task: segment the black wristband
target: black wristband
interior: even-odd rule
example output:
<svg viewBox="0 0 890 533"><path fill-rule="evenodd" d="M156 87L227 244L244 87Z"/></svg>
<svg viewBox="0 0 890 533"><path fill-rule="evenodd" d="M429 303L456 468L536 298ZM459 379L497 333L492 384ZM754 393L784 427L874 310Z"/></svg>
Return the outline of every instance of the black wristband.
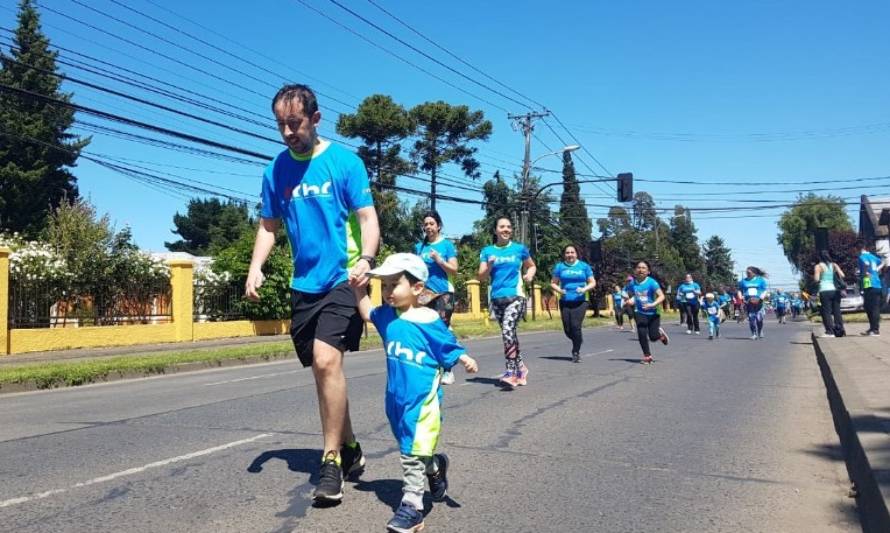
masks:
<svg viewBox="0 0 890 533"><path fill-rule="evenodd" d="M376 267L376 261L375 257L368 255L363 255L359 258L366 261L372 269Z"/></svg>

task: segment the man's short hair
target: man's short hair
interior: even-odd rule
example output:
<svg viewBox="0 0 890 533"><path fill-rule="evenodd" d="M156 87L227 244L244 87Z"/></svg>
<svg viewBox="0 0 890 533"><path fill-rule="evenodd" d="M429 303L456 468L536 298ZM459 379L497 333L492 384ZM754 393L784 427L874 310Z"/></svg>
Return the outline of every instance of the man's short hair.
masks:
<svg viewBox="0 0 890 533"><path fill-rule="evenodd" d="M290 101L298 98L301 103L303 112L305 116L309 117L318 111L318 106L316 96L309 86L301 84L286 84L278 91L272 101L272 110L274 115L276 105L281 101Z"/></svg>
<svg viewBox="0 0 890 533"><path fill-rule="evenodd" d="M857 250L866 249L867 247L865 240L860 238L855 241L854 245Z"/></svg>

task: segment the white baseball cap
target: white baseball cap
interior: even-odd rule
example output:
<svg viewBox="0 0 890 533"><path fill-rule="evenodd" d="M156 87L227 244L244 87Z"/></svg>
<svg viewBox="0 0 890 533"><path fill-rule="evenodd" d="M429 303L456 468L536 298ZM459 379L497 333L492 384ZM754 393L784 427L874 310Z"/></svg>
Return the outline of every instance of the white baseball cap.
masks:
<svg viewBox="0 0 890 533"><path fill-rule="evenodd" d="M387 257L382 265L370 271L369 275L373 277L388 277L403 273L408 273L421 281L426 282L429 275L427 266L424 262L418 255L407 253L397 253Z"/></svg>

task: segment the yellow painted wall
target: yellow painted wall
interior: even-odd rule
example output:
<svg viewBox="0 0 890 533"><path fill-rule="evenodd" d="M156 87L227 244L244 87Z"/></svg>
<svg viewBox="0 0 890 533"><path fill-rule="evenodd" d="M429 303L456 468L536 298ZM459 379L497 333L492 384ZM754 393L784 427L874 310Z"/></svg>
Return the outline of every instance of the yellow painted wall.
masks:
<svg viewBox="0 0 890 533"><path fill-rule="evenodd" d="M84 348L161 343L176 341L175 326L171 323L167 324L66 328L9 329L9 353L13 354L39 351L60 350L74 348Z"/></svg>
<svg viewBox="0 0 890 533"><path fill-rule="evenodd" d="M258 321L240 320L235 321L197 323L193 324L193 339L196 341L232 337L259 336L285 334L289 332L290 320L278 320Z"/></svg>

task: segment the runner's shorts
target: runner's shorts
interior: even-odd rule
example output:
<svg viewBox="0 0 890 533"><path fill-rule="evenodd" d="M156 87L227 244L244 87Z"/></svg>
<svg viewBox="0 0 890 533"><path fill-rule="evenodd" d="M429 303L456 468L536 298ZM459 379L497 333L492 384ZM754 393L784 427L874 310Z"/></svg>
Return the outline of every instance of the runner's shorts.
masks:
<svg viewBox="0 0 890 533"><path fill-rule="evenodd" d="M291 290L291 303L292 315L290 332L298 358L304 367L312 366L314 340L318 339L342 351L354 351L358 349L363 327L363 323L357 309L354 294L347 282L343 282L325 293L309 293Z"/></svg>

